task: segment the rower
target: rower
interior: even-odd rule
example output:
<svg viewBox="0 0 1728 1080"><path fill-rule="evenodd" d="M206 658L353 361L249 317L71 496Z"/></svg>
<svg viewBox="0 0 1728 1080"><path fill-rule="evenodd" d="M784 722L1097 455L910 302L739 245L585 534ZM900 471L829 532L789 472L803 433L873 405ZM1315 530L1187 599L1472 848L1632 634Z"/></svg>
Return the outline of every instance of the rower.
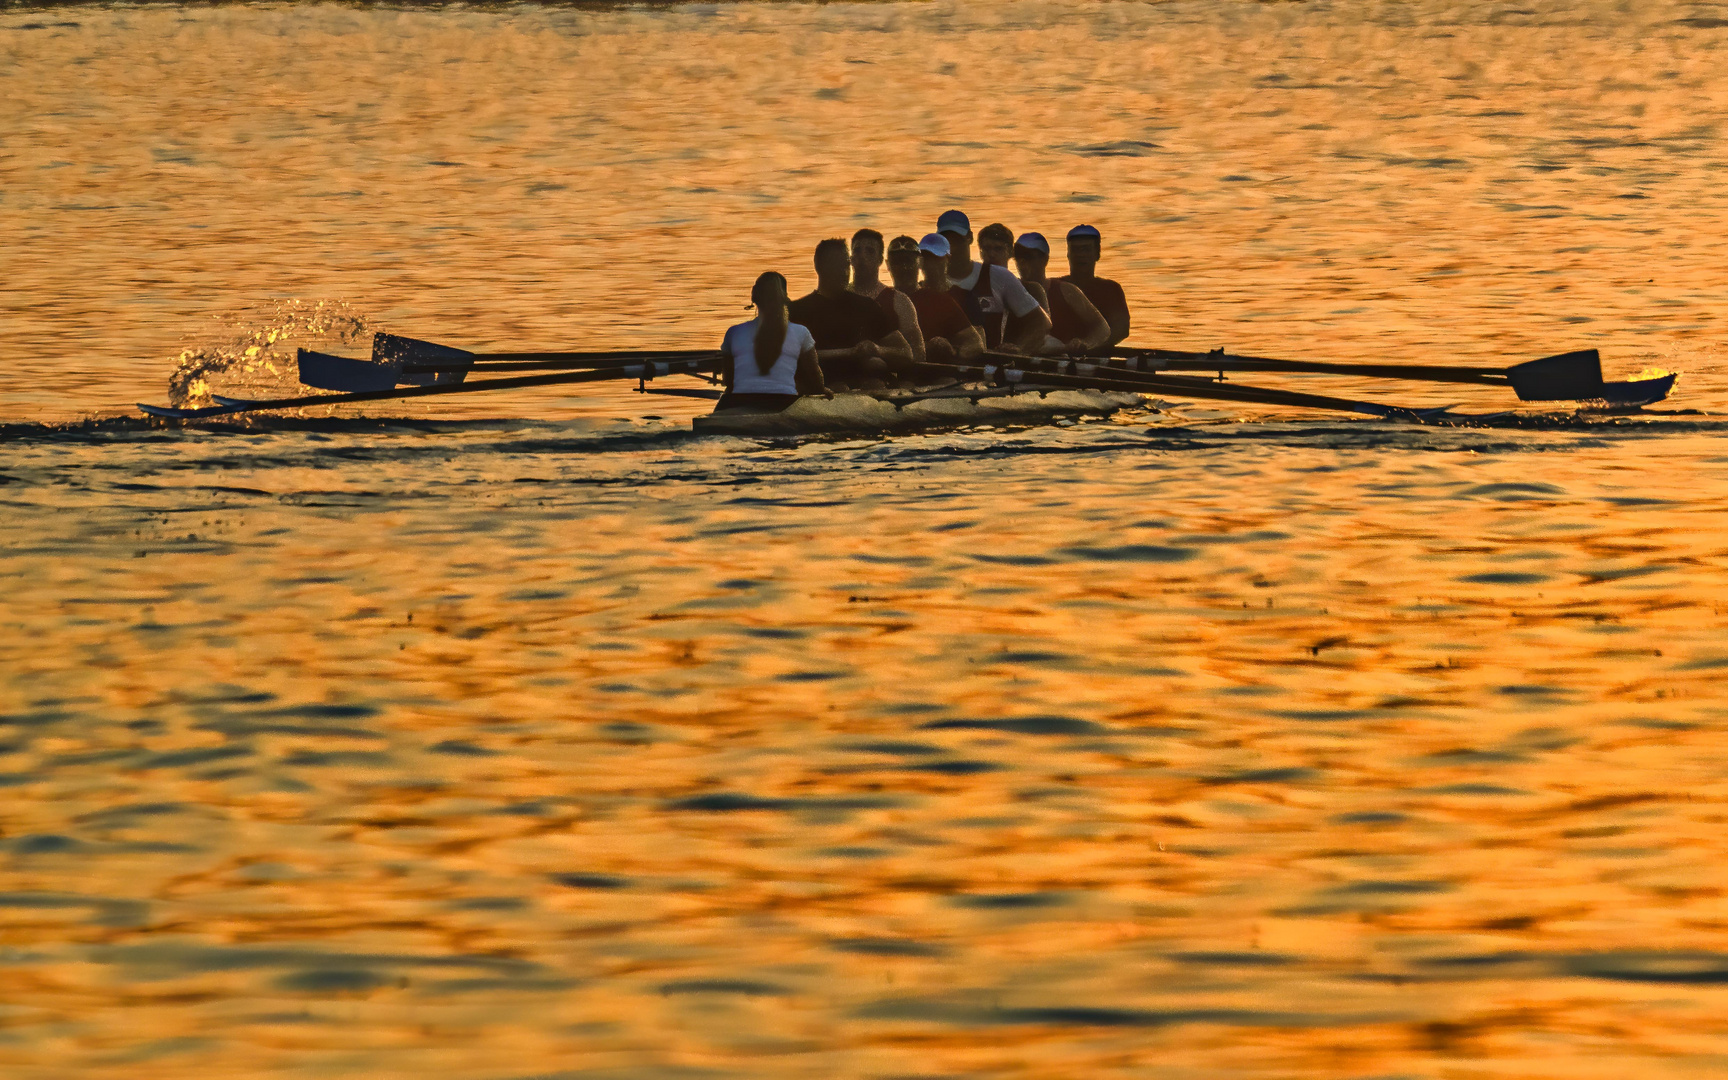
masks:
<svg viewBox="0 0 1728 1080"><path fill-rule="evenodd" d="M1074 227L1067 233L1067 255L1070 271L1062 280L1075 284L1106 319L1111 333L1104 347L1115 346L1130 334L1130 314L1123 290L1115 281L1094 276L1095 267L1101 256L1101 234L1094 226L1082 224Z"/></svg>
<svg viewBox="0 0 1728 1080"><path fill-rule="evenodd" d="M924 331L927 356L932 363L951 363L957 360L970 360L985 350L985 343L981 331L971 323L950 285L948 274L951 245L942 233L932 233L924 237L917 248L924 273L923 286L913 293L911 298Z"/></svg>
<svg viewBox="0 0 1728 1080"><path fill-rule="evenodd" d="M905 338L877 303L849 290L850 262L847 242L838 238L821 241L815 249L814 263L818 279L817 289L790 303L790 320L807 327L813 336L824 375L830 384L863 388L877 386L897 372L909 372L913 355Z"/></svg>
<svg viewBox="0 0 1728 1080"><path fill-rule="evenodd" d="M1101 349L1110 339L1111 328L1108 322L1078 286L1069 281L1047 279L1047 268L1050 255L1048 242L1040 233L1030 232L1020 236L1014 243L1013 257L1023 284L1035 295L1042 295L1051 323L1050 335L1046 340L1046 353L1065 352L1070 355L1085 355Z"/></svg>
<svg viewBox="0 0 1728 1080"><path fill-rule="evenodd" d="M813 336L805 326L790 321L785 277L771 270L760 275L753 286L751 300L758 310L757 318L728 328L721 347L721 378L727 389L714 411L781 411L803 394L827 394Z"/></svg>
<svg viewBox="0 0 1728 1080"><path fill-rule="evenodd" d="M1005 352L1034 353L1041 348L1049 329L1049 320L1036 300L1007 268L973 261L971 257L972 236L968 217L960 210L949 210L938 218L937 229L950 243L948 276L958 299L971 322L982 330L988 347ZM1011 314L1017 321L1010 336L1004 338L1005 323Z"/></svg>
<svg viewBox="0 0 1728 1080"><path fill-rule="evenodd" d="M885 285L878 279L884 255L882 234L872 229L857 230L851 241L852 291L875 301L898 327L911 349L914 363L924 362L924 348L915 310L906 290ZM909 237L904 237L915 248L916 243ZM914 279L916 265L914 256Z"/></svg>
<svg viewBox="0 0 1728 1080"><path fill-rule="evenodd" d="M908 235L901 235L889 242L887 250L886 263L894 288L910 297L919 289L920 254L918 240Z"/></svg>
<svg viewBox="0 0 1728 1080"><path fill-rule="evenodd" d="M993 223L980 230L977 242L980 261L993 266L1008 267L1014 240L1013 232L1002 223Z"/></svg>
<svg viewBox="0 0 1728 1080"><path fill-rule="evenodd" d="M979 231L978 248L981 261L993 267L1008 268L1015 249L1015 239L1008 227L1000 223L994 223ZM1042 317L1049 318L1053 323L1055 314L1042 281L1030 280L1023 273L1018 279L1039 305ZM1008 340L1018 340L1023 336L1024 320L1014 317L1007 319L1003 335ZM1064 349L1058 340L1047 333L1033 352L1040 354L1061 353Z"/></svg>

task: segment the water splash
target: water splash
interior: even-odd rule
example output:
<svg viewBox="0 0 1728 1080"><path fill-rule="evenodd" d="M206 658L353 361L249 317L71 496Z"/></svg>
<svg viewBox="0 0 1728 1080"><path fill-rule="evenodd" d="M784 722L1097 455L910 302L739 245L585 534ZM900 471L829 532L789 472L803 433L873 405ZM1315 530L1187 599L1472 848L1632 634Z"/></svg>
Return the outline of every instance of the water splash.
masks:
<svg viewBox="0 0 1728 1080"><path fill-rule="evenodd" d="M281 397L302 392L296 373L295 351L302 347L351 355L367 353L374 328L367 318L343 300L290 300L242 308L221 317L217 328L199 334L175 357L175 367L168 380L169 399L177 407L198 407L210 404L214 393L238 397Z"/></svg>

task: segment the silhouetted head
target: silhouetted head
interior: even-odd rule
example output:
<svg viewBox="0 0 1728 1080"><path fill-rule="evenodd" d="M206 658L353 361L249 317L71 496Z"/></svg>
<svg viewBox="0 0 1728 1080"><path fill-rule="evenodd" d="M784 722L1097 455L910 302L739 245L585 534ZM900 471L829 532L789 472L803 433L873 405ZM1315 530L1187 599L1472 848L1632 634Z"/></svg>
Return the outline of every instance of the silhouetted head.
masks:
<svg viewBox="0 0 1728 1080"><path fill-rule="evenodd" d="M919 243L918 250L923 271L925 286L939 291L947 288L949 284L949 264L952 248L948 234L938 232L926 235Z"/></svg>
<svg viewBox="0 0 1728 1080"><path fill-rule="evenodd" d="M988 264L1006 268L1012 251L1014 240L1011 230L1001 223L992 223L981 230L978 236L978 250L980 260Z"/></svg>
<svg viewBox="0 0 1728 1080"><path fill-rule="evenodd" d="M1047 267L1050 256L1048 241L1040 234L1033 231L1022 235L1014 242L1013 255L1019 278L1029 281L1042 281L1046 279Z"/></svg>
<svg viewBox="0 0 1728 1080"><path fill-rule="evenodd" d="M1067 234L1067 254L1071 275L1082 278L1090 278L1101 255L1101 234L1094 226L1082 224L1074 227Z"/></svg>
<svg viewBox="0 0 1728 1080"><path fill-rule="evenodd" d="M875 230L866 228L856 231L851 240L850 253L855 279L873 277L883 264L884 244L882 234Z"/></svg>
<svg viewBox="0 0 1728 1080"><path fill-rule="evenodd" d="M903 292L915 291L918 283L919 262L918 241L911 236L901 235L889 242L886 257L887 267L896 288Z"/></svg>
<svg viewBox="0 0 1728 1080"><path fill-rule="evenodd" d="M818 280L818 291L829 294L845 291L850 275L850 257L846 241L836 238L822 240L816 247L814 255L814 265Z"/></svg>
<svg viewBox="0 0 1728 1080"><path fill-rule="evenodd" d="M948 210L940 216L937 223L937 232L947 239L950 246L949 263L950 275L963 276L971 270L971 259L972 233L968 217L960 210Z"/></svg>

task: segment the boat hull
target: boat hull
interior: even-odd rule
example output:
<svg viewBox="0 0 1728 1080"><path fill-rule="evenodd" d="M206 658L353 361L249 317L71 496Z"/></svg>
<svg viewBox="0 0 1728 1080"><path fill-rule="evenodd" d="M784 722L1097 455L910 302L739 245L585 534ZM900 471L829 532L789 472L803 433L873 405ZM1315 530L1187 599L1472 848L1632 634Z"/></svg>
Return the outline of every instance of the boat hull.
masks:
<svg viewBox="0 0 1728 1080"><path fill-rule="evenodd" d="M766 436L899 434L974 426L1029 426L1053 423L1063 419L1106 416L1121 409L1145 406L1150 399L1134 393L1026 387L1013 394L983 392L973 395L918 396L902 401L864 393L839 393L830 398L805 396L783 410L768 412L726 411L695 418L692 425L698 434L762 437Z"/></svg>

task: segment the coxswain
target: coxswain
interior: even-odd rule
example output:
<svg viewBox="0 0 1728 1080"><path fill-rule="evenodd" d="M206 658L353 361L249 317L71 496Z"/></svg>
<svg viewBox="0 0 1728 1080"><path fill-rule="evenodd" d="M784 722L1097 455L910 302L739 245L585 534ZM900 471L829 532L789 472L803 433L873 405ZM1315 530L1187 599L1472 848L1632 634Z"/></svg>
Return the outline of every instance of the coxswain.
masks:
<svg viewBox="0 0 1728 1080"><path fill-rule="evenodd" d="M819 364L828 383L842 387L869 388L880 385L897 373L909 373L913 362L910 346L891 319L876 302L848 289L851 266L847 242L838 238L823 240L815 249L814 261L818 282L816 290L790 303L790 320L808 328L814 338Z"/></svg>
<svg viewBox="0 0 1728 1080"><path fill-rule="evenodd" d="M751 300L759 312L754 320L729 327L721 345L721 377L727 391L716 405L716 411L780 411L804 394L827 394L813 336L807 327L790 321L786 280L777 271L761 273L753 286Z"/></svg>
<svg viewBox="0 0 1728 1080"><path fill-rule="evenodd" d="M1130 332L1130 315L1124 292L1117 282L1095 276L1095 267L1101 256L1101 234L1094 226L1082 224L1074 227L1067 234L1067 255L1070 272L1062 279L1076 285L1106 319L1111 333L1104 347L1111 347L1126 339Z"/></svg>
<svg viewBox="0 0 1728 1080"><path fill-rule="evenodd" d="M951 363L957 360L970 360L985 350L985 343L981 330L970 321L951 287L948 275L951 244L942 233L930 233L917 246L924 276L923 283L911 296L924 332L927 357L931 363Z"/></svg>
<svg viewBox="0 0 1728 1080"><path fill-rule="evenodd" d="M988 347L1006 352L1035 353L1041 349L1049 330L1049 319L1037 302L1006 266L993 266L971 259L972 235L968 217L960 210L949 210L939 217L936 230L950 242L949 277L956 296L970 321L982 330ZM1016 319L1011 335L1004 337L1009 315Z"/></svg>
<svg viewBox="0 0 1728 1080"><path fill-rule="evenodd" d="M859 230L853 235L850 248L852 272L851 291L875 301L896 324L911 349L914 362L922 362L924 354L923 342L915 310L906 291L885 285L878 278L884 259L883 236L875 230L866 228Z"/></svg>
<svg viewBox="0 0 1728 1080"><path fill-rule="evenodd" d="M1046 340L1046 353L1064 352L1070 355L1084 355L1101 349L1110 340L1111 328L1108 322L1081 290L1070 281L1047 279L1047 268L1050 255L1048 242L1040 233L1030 232L1021 235L1013 244L1013 258L1023 285L1036 296L1042 296L1044 307L1051 320L1050 336Z"/></svg>

